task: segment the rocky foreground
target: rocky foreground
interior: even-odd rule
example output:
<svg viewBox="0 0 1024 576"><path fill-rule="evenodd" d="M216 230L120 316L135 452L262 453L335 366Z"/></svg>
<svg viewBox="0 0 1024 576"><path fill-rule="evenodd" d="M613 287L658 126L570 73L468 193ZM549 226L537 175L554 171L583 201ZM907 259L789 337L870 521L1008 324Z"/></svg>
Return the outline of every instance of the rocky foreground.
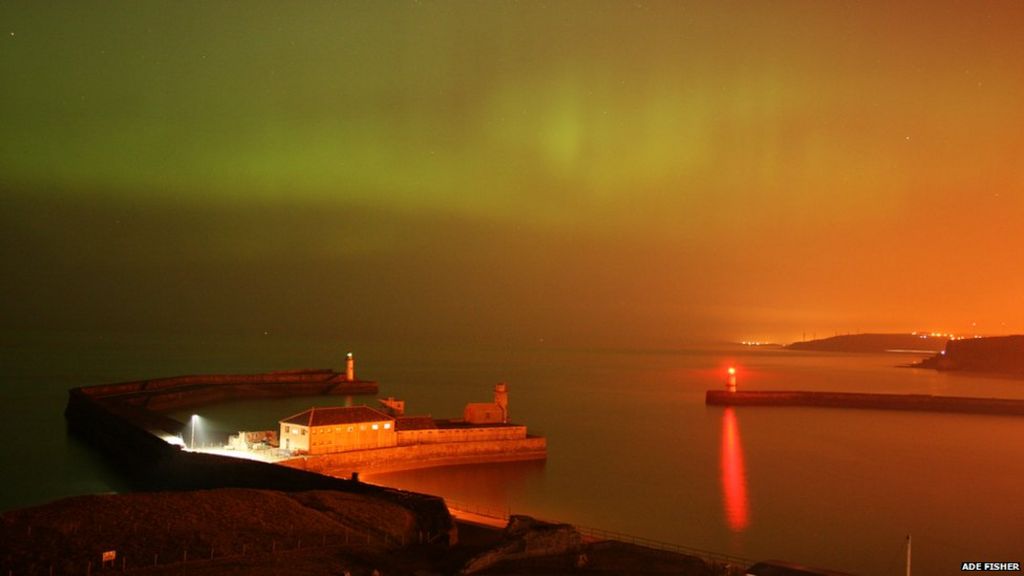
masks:
<svg viewBox="0 0 1024 576"><path fill-rule="evenodd" d="M588 542L570 525L541 523L525 517L513 517L505 531L466 523L459 525L458 543L450 546L423 542L411 513L403 507L366 496L331 491L285 492L245 489L224 489L187 492L162 492L72 497L42 506L0 514L0 568L4 574L89 574L114 571L156 575L185 574L213 575L332 574L368 575L379 574L676 574L700 576L730 573L727 569L691 557L612 541Z"/></svg>

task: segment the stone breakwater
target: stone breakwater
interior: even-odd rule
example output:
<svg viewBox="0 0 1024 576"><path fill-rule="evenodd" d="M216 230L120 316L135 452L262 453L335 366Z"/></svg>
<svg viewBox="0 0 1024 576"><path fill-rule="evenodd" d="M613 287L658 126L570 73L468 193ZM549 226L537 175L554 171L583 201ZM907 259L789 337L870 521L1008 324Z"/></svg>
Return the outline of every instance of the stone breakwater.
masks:
<svg viewBox="0 0 1024 576"><path fill-rule="evenodd" d="M917 411L1024 416L1024 400L946 396L825 392L793 391L742 391L708 390L706 394L706 405L739 406L794 406Z"/></svg>
<svg viewBox="0 0 1024 576"><path fill-rule="evenodd" d="M437 543L454 542L456 535L453 521L443 500L439 497L374 486L288 467L250 460L186 451L164 439L180 434L186 425L156 411L197 405L216 399L233 399L331 393L350 394L358 386L376 393L376 383L344 381L343 375L327 370L245 375L200 375L74 388L70 390L65 415L70 431L100 449L135 487L144 490L186 490L228 488L253 488L286 491L331 490L356 494L399 505L411 512L416 520L416 531L423 533L426 540Z"/></svg>
<svg viewBox="0 0 1024 576"><path fill-rule="evenodd" d="M170 411L222 401L255 398L268 398L309 395L346 395L377 394L379 385L374 381L348 380L345 374L326 369L285 371L257 374L224 374L190 375L100 385L78 388L81 394L109 400L116 399L121 403L142 408L151 411Z"/></svg>

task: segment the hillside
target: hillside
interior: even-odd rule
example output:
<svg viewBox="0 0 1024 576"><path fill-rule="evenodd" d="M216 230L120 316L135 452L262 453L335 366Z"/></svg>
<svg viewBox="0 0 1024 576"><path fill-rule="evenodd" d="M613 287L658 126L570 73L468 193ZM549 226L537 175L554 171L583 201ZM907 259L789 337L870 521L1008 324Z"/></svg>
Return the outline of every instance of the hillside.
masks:
<svg viewBox="0 0 1024 576"><path fill-rule="evenodd" d="M821 339L797 342L785 346L786 349L794 350L817 351L872 353L896 350L931 351L939 352L946 344L949 338L941 337L931 337L923 335L894 333L877 333L875 334L858 334L842 335Z"/></svg>
<svg viewBox="0 0 1024 576"><path fill-rule="evenodd" d="M387 560L383 550L388 543L415 539L415 520L411 512L395 504L365 496L332 491L318 491L290 493L247 489L223 489L188 492L137 493L73 497L34 508L4 512L0 518L0 563L17 573L46 572L52 565L55 573L86 573L90 561L94 571L99 567L103 551L115 551L117 569L178 565L187 558L196 571L203 565L223 564L225 559L247 563L288 553L302 564L310 554L319 558L311 574L328 567L335 570L380 567ZM347 543L351 544L326 554L329 549Z"/></svg>
<svg viewBox="0 0 1024 576"><path fill-rule="evenodd" d="M451 547L419 544L415 516L405 507L370 496L326 490L294 492L247 489L219 489L182 492L151 492L73 497L32 508L0 513L0 574L84 574L120 571L158 576L271 575L285 574L296 575L349 574L353 576L431 574L456 574L471 562L479 574L673 574L679 576L713 576L743 572L704 562L696 557L612 541L584 541L572 526L531 522L527 530L499 529L460 522L458 544ZM102 553L116 551L116 559L103 566Z"/></svg>
<svg viewBox="0 0 1024 576"><path fill-rule="evenodd" d="M918 367L955 371L989 372L1024 376L1024 335L1012 335L1010 336L975 338L950 341L942 352L919 363Z"/></svg>

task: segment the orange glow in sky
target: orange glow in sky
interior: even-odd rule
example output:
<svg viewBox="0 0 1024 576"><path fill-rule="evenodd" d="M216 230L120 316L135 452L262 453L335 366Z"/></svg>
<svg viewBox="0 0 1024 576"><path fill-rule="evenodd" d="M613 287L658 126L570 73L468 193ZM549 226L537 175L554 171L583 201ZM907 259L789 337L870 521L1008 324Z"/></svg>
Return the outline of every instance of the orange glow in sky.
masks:
<svg viewBox="0 0 1024 576"><path fill-rule="evenodd" d="M13 328L276 332L345 333L348 339L502 340L646 345L698 340L793 342L803 335L936 329L967 334L1024 332L1024 181L1024 3L1016 0L863 2L434 2L310 3L300 8L259 0L247 5L243 19L221 3L126 2L124 10L96 11L74 3L2 2L0 44L0 221L4 293L0 315Z"/></svg>

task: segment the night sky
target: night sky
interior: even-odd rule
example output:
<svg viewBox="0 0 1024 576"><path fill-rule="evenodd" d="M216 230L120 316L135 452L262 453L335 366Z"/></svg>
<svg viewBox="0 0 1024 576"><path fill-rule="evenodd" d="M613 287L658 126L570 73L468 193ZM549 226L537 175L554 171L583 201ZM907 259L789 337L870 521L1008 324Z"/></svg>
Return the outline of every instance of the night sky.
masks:
<svg viewBox="0 0 1024 576"><path fill-rule="evenodd" d="M789 341L814 333L921 329L996 334L1024 330L1024 2L942 2L101 2L0 2L0 317L12 329L313 334L358 339L434 339L666 344L704 338Z"/></svg>

